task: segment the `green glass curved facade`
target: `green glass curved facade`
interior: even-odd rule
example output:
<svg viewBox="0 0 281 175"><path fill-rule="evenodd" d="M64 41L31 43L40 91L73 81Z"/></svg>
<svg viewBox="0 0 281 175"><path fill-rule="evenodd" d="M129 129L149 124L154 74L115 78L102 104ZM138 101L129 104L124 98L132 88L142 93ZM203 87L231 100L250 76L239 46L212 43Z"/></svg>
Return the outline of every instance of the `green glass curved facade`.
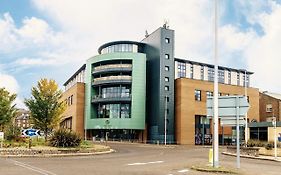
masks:
<svg viewBox="0 0 281 175"><path fill-rule="evenodd" d="M88 129L98 130L102 129L121 130L145 130L146 98L146 54L135 52L121 52L117 51L117 52L106 53L95 56L87 60L86 64L85 81L85 128Z"/></svg>

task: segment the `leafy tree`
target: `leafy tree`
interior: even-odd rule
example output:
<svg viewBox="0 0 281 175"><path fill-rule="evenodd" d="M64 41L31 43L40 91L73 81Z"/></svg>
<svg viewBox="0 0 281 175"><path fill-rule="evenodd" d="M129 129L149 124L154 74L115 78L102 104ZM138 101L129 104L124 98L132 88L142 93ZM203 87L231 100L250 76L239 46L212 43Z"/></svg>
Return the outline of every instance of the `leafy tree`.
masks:
<svg viewBox="0 0 281 175"><path fill-rule="evenodd" d="M54 80L42 79L40 80L39 80L36 87L32 87L31 91L32 97L29 99L25 99L25 103L26 105L29 109L31 113L31 118L33 122L35 128L37 128L44 132L45 136L45 141L47 141L48 136L53 130L53 129L57 127L59 123L61 114L63 113L66 107L65 103L64 102L59 100L62 96L62 91L58 89L58 85L57 84Z"/></svg>
<svg viewBox="0 0 281 175"><path fill-rule="evenodd" d="M15 107L14 101L16 98L16 94L11 94L4 88L0 88L0 130L2 130L3 131L5 126L10 123L15 116L17 112L17 109Z"/></svg>

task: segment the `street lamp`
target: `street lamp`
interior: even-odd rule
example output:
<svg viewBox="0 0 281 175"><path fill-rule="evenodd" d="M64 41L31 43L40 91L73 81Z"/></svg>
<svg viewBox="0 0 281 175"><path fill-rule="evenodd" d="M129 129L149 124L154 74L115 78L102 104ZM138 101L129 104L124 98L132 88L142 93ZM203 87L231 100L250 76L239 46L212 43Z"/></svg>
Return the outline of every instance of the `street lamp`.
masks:
<svg viewBox="0 0 281 175"><path fill-rule="evenodd" d="M214 66L215 70L214 77L214 108L213 127L214 125L213 134L213 167L218 168L219 166L219 154L218 139L219 141L218 134L218 92L218 35L218 0L214 0Z"/></svg>
<svg viewBox="0 0 281 175"><path fill-rule="evenodd" d="M277 141L276 136L277 138L276 129L276 123L277 125L276 121L276 117L274 115L272 119L272 123L274 130L274 156L276 160L277 158Z"/></svg>

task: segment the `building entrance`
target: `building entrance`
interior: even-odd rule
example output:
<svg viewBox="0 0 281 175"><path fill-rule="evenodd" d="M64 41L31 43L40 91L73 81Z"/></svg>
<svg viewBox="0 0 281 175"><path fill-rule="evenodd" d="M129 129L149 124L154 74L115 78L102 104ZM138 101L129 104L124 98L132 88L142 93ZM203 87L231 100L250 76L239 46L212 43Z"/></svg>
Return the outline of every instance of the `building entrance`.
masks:
<svg viewBox="0 0 281 175"><path fill-rule="evenodd" d="M212 144L212 135L210 129L210 119L206 119L208 118L205 116L196 115L195 118L195 144L198 145L208 145Z"/></svg>

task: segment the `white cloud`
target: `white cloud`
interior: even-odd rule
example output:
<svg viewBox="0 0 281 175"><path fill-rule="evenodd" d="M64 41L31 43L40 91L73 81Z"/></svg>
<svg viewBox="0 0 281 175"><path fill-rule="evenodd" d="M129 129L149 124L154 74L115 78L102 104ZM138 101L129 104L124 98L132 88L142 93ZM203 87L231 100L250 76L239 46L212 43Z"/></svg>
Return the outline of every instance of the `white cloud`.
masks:
<svg viewBox="0 0 281 175"><path fill-rule="evenodd" d="M17 93L19 90L19 86L16 79L12 76L5 74L1 74L0 72L0 87L4 87L11 93Z"/></svg>
<svg viewBox="0 0 281 175"><path fill-rule="evenodd" d="M122 0L114 1L104 0L106 1L91 0L71 1L64 0L60 1L52 0L48 0L36 1L32 1L39 10L47 14L66 32L70 33L81 41L88 43L80 47L85 51L90 50L89 55L95 55L98 47L105 42L116 40L123 40L125 39L138 41L144 38L145 30L150 33L163 24L165 19L169 20L171 28L175 30L176 34L176 56L186 58L194 57L206 60L210 55L209 51L211 46L210 40L211 30L211 2L207 0L197 1L199 0L180 0L176 1L168 0L164 1L162 0L154 1L146 0L140 1Z"/></svg>
<svg viewBox="0 0 281 175"><path fill-rule="evenodd" d="M17 81L13 76L6 74L0 73L0 88L4 88L3 87L12 94L18 94L19 90L19 85ZM17 96L16 100L15 101L16 106L19 108L26 108L26 107L23 102L23 100L19 97Z"/></svg>
<svg viewBox="0 0 281 175"><path fill-rule="evenodd" d="M272 13L260 15L258 23L259 22L262 27L264 31L264 35L256 39L252 44L245 52L245 56L248 60L248 64L250 69L251 69L255 72L254 81L258 87L260 87L264 90L268 90L276 92L281 93L280 67L281 63L281 53L280 55L281 47L280 43L281 39L281 25L280 27L281 21L281 5L275 4L272 7Z"/></svg>
<svg viewBox="0 0 281 175"><path fill-rule="evenodd" d="M55 0L44 0L38 1L32 0L33 5L41 12L45 14L48 18L60 31L54 30L50 24L43 20L35 17L25 18L21 27L16 27L12 18L9 14L5 14L2 19L0 17L0 50L8 52L16 50L32 49L32 54L17 58L12 61L20 66L41 66L45 65L49 66L70 63L74 65L83 64L87 58L97 54L97 48L102 44L109 41L118 40L134 40L139 41L144 38L145 29L150 33L163 24L165 18L170 22L170 28L175 30L176 37L175 40L176 50L175 54L177 57L212 63L213 51L212 53L213 36L212 11L213 5L211 1L207 0L180 0L176 1L168 0L158 0L153 1L147 0L140 1L124 0L106 0L102 1L96 0L89 0L71 1L63 0L59 1ZM241 30L241 25L234 25L228 24L219 28L220 55L222 64L228 66L239 68L244 68L246 67L255 72L253 76L252 84L267 90L275 91L281 93L281 81L277 81L280 74L276 65L280 65L279 52L281 50L279 42L280 40L280 5L270 0L249 1L239 0L237 4L238 11L247 19L250 24L256 25L260 25L264 33L263 37L258 35L254 27L247 30ZM248 65L237 65L235 60L247 60ZM237 55L243 58L237 59Z"/></svg>

